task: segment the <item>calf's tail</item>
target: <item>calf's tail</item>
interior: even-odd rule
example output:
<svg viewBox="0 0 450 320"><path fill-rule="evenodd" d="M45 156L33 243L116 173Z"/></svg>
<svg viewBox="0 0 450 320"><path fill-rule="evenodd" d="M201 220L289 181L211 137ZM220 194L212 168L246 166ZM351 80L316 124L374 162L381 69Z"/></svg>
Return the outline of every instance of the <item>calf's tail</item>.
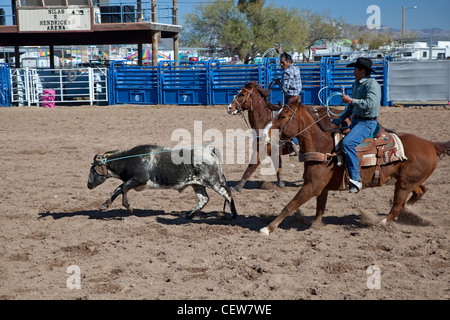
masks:
<svg viewBox="0 0 450 320"><path fill-rule="evenodd" d="M229 203L229 204L233 219L237 217L237 212L235 206L234 200L232 196L231 190L227 185L227 181L225 176L223 172L223 167L222 158L221 154L219 150L211 146L209 147L212 149L211 153L216 160L217 161L221 177L222 177L223 183L227 192L228 196L230 200L225 199L223 209L224 212L225 210L226 204Z"/></svg>
<svg viewBox="0 0 450 320"><path fill-rule="evenodd" d="M219 171L223 181L224 185L227 186L227 182L225 176L223 172L223 167L222 158L221 154L219 150L211 146L209 146L211 149L211 155L215 158L217 163L218 163Z"/></svg>

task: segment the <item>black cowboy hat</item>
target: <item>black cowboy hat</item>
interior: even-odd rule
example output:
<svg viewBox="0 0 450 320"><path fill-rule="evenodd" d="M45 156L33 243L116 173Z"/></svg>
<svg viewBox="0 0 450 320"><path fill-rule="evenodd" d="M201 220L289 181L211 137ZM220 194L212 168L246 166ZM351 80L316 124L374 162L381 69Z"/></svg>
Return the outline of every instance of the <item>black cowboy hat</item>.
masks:
<svg viewBox="0 0 450 320"><path fill-rule="evenodd" d="M362 57L361 57L357 59L356 62L351 63L346 66L347 67L354 67L363 68L369 70L374 73L376 73L375 70L372 69L372 62L370 59Z"/></svg>

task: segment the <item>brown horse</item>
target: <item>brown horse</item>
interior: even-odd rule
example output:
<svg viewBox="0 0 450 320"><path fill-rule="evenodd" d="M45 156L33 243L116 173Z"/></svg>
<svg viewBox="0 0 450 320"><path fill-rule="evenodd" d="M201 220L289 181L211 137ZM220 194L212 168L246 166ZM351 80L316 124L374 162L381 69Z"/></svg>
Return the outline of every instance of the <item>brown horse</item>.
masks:
<svg viewBox="0 0 450 320"><path fill-rule="evenodd" d="M399 133L398 136L402 142L407 160L395 162L381 166L379 185L382 186L392 178L396 179L393 205L387 217L381 221L381 224L387 224L398 216L405 209L405 204L412 205L416 203L428 189L422 184L432 173L436 167L440 156L450 155L450 141L444 142L432 142L408 133ZM288 106L281 111L264 130L263 138L271 139L272 129L278 129L280 139L288 139L296 136L299 141L300 149L303 153L312 152L327 154L332 154L334 150L334 145L332 133L336 127L331 124L325 107L320 107L316 111L312 108L301 105L298 101L291 100ZM304 161L304 184L296 195L283 209L277 218L266 227L261 229L260 232L267 235L274 231L284 218L291 214L298 208L313 197L317 197L315 222L320 223L325 209L329 190L338 190L343 179L344 169L336 164L336 158L331 156L330 161ZM364 187L370 187L375 167L362 167L360 173ZM413 194L406 203L407 196L411 193Z"/></svg>
<svg viewBox="0 0 450 320"><path fill-rule="evenodd" d="M255 81L250 81L244 86L234 98L232 102L227 107L227 112L232 115L240 114L246 122L244 112L248 110L248 118L251 129L255 129L257 133L263 130L271 120L272 111L279 111L280 107L277 105L271 104L268 100L269 90L263 88ZM259 153L259 137L257 137L257 148L256 163L250 162L239 183L235 186L235 190L241 191L245 184L261 163ZM284 183L282 175L281 156L282 155L288 154L293 151L289 144L285 144L279 153L279 165L277 169L277 178L279 187L284 187ZM270 155L271 146L267 146L267 154Z"/></svg>

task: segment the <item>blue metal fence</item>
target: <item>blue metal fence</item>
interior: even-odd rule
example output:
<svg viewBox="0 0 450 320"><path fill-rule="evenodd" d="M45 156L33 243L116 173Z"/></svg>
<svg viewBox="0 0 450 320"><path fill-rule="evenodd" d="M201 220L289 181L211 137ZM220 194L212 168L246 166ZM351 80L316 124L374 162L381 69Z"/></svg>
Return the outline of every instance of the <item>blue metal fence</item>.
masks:
<svg viewBox="0 0 450 320"><path fill-rule="evenodd" d="M181 61L177 67L174 60L158 64L159 87L161 98L161 104L183 104L187 105L196 104L201 104L205 105L209 103L209 95L207 62L199 62Z"/></svg>
<svg viewBox="0 0 450 320"><path fill-rule="evenodd" d="M12 105L11 100L11 85L10 72L10 68L9 64L1 64L0 67L0 106L10 106Z"/></svg>
<svg viewBox="0 0 450 320"><path fill-rule="evenodd" d="M325 102L330 95L335 92L340 92L339 84L345 88L345 93L351 96L351 87L355 80L353 73L354 68L346 68L348 63L337 63L335 58L323 58L321 62L322 75L321 86L324 89L321 94L322 101ZM380 85L382 92L382 97L381 104L385 106L389 105L390 103L387 99L387 66L392 57L386 56L382 62L374 62L372 68L377 72L371 75L371 77L375 78ZM341 104L341 100L339 96L334 96L329 103L331 105L337 105Z"/></svg>
<svg viewBox="0 0 450 320"><path fill-rule="evenodd" d="M302 84L301 99L304 104L313 105L321 104L318 98L318 94L321 87L321 76L322 70L319 63L300 63L296 65L300 70ZM274 58L268 58L265 62L266 78L267 84L277 78L281 79L283 72L279 64L279 60ZM283 95L280 88L276 86L273 86L271 92L271 102L276 103L279 101L283 101Z"/></svg>
<svg viewBox="0 0 450 320"><path fill-rule="evenodd" d="M162 102L159 99L160 95L159 92L158 71L157 67L147 66L143 67L126 65L125 62L113 62L110 66L108 75L109 99L109 104L125 104L129 103L138 104L157 104Z"/></svg>
<svg viewBox="0 0 450 320"><path fill-rule="evenodd" d="M216 104L229 104L234 98L234 97L245 84L250 81L256 81L261 84L264 82L263 71L262 73L263 67L261 64L237 65L229 65L223 64L218 60L210 60L208 63L208 74L210 94L209 104L215 105Z"/></svg>
<svg viewBox="0 0 450 320"><path fill-rule="evenodd" d="M116 61L111 64L108 71L108 90L109 104L165 104L188 105L200 104L205 105L228 104L245 84L250 81L256 81L266 88L273 79L280 78L283 72L279 64L279 60L274 58L266 58L261 63L248 65L227 65L218 60L212 60L205 62L180 61L177 66L174 61L160 61L157 66L130 66L127 61ZM346 88L346 93L351 95L351 86L354 81L353 68L346 68L347 63L340 63L333 58L324 58L318 63L299 63L302 80L302 103L309 105L319 105L320 101L318 97L319 91L323 102L333 93L340 90L339 84ZM0 105L7 106L11 105L11 86L9 65L2 63L0 71ZM389 105L387 98L387 67L390 57L386 57L382 62L374 62L373 68L378 72L372 76L380 83L382 89L382 105ZM284 100L280 88L274 86L271 91L270 100L274 103ZM330 100L330 105L336 105L341 103L339 96Z"/></svg>
<svg viewBox="0 0 450 320"><path fill-rule="evenodd" d="M175 66L175 61L160 61L157 67L134 67L122 65L115 63L110 67L111 91L110 104L124 103L165 104L203 104L213 105L230 103L242 87L249 81L256 81L266 88L275 78L281 78L283 72L277 58L266 58L261 63L246 65L230 65L224 64L219 60L210 60L206 62L179 62L179 66ZM313 105L319 105L320 101L318 95L320 91L323 103L333 93L340 90L339 85L345 86L347 94L351 94L351 88L354 78L352 68L346 68L347 63L339 63L333 58L324 58L318 63L304 63L296 64L300 69L302 80L302 86L301 99L304 104ZM380 62L375 62L373 68L378 72L372 76L381 84L383 94L382 105L388 105L386 90L387 68L388 58ZM270 99L273 104L283 100L283 96L279 87L273 86L271 92ZM340 98L336 97L330 100L330 105L336 105L341 103ZM150 79L145 77L151 74Z"/></svg>

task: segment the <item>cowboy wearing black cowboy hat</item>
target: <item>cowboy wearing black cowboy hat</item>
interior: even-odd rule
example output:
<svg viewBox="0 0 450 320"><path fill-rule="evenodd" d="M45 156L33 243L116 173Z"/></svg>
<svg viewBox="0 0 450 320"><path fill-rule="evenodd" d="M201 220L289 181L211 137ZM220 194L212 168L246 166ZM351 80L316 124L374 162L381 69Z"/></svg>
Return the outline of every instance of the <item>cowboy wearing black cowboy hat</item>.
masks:
<svg viewBox="0 0 450 320"><path fill-rule="evenodd" d="M381 87L375 79L370 77L370 73L376 73L372 68L372 60L360 57L355 63L351 63L346 67L354 67L355 82L352 86L352 98L345 94L341 96L343 103L347 103L347 110L337 118L330 121L336 125L341 125L343 121L351 115L353 115L352 123L349 127L350 131L344 138L341 144L342 148L346 155L347 165L350 178L350 192L355 193L359 191L362 187L362 183L359 172L359 162L355 148L359 144L373 133L376 128L380 108L381 96Z"/></svg>

